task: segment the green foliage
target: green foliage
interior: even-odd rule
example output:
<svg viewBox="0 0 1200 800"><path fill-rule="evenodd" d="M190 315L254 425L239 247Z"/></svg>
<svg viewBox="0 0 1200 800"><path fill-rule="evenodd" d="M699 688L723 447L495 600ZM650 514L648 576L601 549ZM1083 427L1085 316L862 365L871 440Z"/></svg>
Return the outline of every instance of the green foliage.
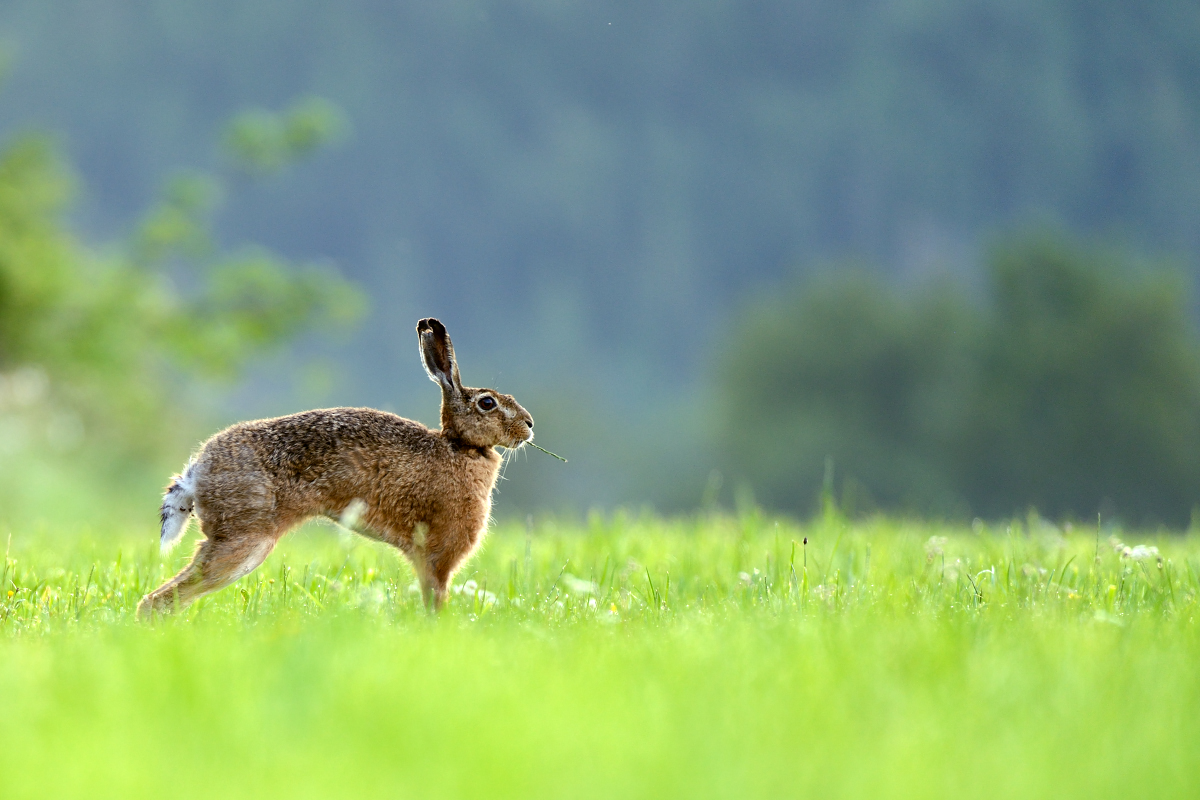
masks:
<svg viewBox="0 0 1200 800"><path fill-rule="evenodd" d="M845 501L944 514L1002 515L1031 504L1053 515L1090 515L1099 510L1180 523L1188 519L1200 480L1200 345L1190 315L1190 294L1180 274L1167 270L1139 272L1112 253L1086 249L1047 233L1016 238L995 249L989 258L987 304L980 306L950 284L899 291L865 274L839 275L800 285L745 308L724 358L721 437L732 464L770 503L793 509L807 508L816 494L825 460L830 457L847 480Z"/></svg>
<svg viewBox="0 0 1200 800"><path fill-rule="evenodd" d="M338 329L350 325L362 315L366 301L357 288L341 279L331 267L316 264L294 265L260 247L250 246L223 254L213 239L211 217L219 204L224 188L209 175L182 174L170 182L161 203L147 215L134 241L133 252L142 270L164 275L181 272L199 283L185 300L171 300L163 310L162 340L169 348L174 365L213 377L234 378L249 360L311 328Z"/></svg>
<svg viewBox="0 0 1200 800"><path fill-rule="evenodd" d="M74 419L69 427L85 427L108 446L128 434L134 446L146 442L137 432L141 424L148 433L156 428L148 422L160 409L149 360L165 302L163 286L119 258L107 258L87 250L65 232L61 219L70 195L71 180L45 139L27 138L12 144L0 157L0 375L6 375L8 391L0 400L0 414L27 428L49 430L55 418ZM160 421L166 424L178 421L167 412Z"/></svg>
<svg viewBox="0 0 1200 800"><path fill-rule="evenodd" d="M726 354L722 378L721 435L725 450L770 506L807 510L824 478L826 458L853 475L848 502L869 501L860 488L865 485L879 504L938 510L953 502L936 446L926 446L946 439L953 409L946 408L962 378L963 350L971 318L960 297L947 287L913 298L902 297L865 272L835 274L764 299L741 314Z"/></svg>
<svg viewBox="0 0 1200 800"><path fill-rule="evenodd" d="M233 376L248 358L317 325L340 328L358 319L364 301L359 292L327 268L311 265L298 268L263 250L246 251L212 267L207 286L193 301L192 317L176 324L171 332L176 351L183 364L197 366L212 374Z"/></svg>
<svg viewBox="0 0 1200 800"><path fill-rule="evenodd" d="M149 796L167 787L178 797L954 797L1103 797L1116 794L1190 797L1200 776L1196 613L1200 541L1172 536L1130 548L1093 529L1061 532L1037 520L994 530L904 524L879 518L849 527L837 521L802 526L750 512L739 518L593 517L584 525L550 521L498 528L461 576L444 612L432 621L409 588L414 577L391 549L354 537L338 541L326 527L286 539L261 569L175 618L149 627L132 620L138 596L186 557L160 560L152 536L34 537L17 530L0 571L0 784L5 798Z"/></svg>
<svg viewBox="0 0 1200 800"><path fill-rule="evenodd" d="M104 463L104 476L122 472L114 467L125 455L138 459L191 446L200 412L180 397L199 380L236 378L250 362L309 330L344 328L363 312L363 295L328 266L293 264L259 247L248 246L226 251L215 241L212 218L225 189L215 176L187 175L172 181L129 243L90 248L67 232L64 218L73 192L71 174L45 138L26 136L0 152L0 451L9 467L0 466L0 502L7 517L37 492L26 478L41 471L11 467L23 460L65 457L60 483L75 484L80 478L67 463L81 460ZM316 145L311 135L300 150Z"/></svg>
<svg viewBox="0 0 1200 800"><path fill-rule="evenodd" d="M340 109L322 98L310 97L298 102L285 112L278 113L257 109L241 113L228 124L223 141L226 153L236 168L250 175L268 175L278 172L322 146L337 141L346 135L348 124Z"/></svg>
<svg viewBox="0 0 1200 800"><path fill-rule="evenodd" d="M0 363L11 364L49 346L45 324L56 306L77 303L66 299L72 292L71 271L75 256L71 241L56 222L71 191L71 181L44 140L30 137L19 140L10 146L0 159Z"/></svg>
<svg viewBox="0 0 1200 800"><path fill-rule="evenodd" d="M985 512L1003 513L1022 501L1058 513L1090 514L1101 509L1183 523L1200 499L1200 346L1195 329L1190 285L1179 272L1167 270L1139 274L1107 252L1083 249L1046 235L997 249L992 257L993 313L976 354L980 374L956 456L961 490Z"/></svg>

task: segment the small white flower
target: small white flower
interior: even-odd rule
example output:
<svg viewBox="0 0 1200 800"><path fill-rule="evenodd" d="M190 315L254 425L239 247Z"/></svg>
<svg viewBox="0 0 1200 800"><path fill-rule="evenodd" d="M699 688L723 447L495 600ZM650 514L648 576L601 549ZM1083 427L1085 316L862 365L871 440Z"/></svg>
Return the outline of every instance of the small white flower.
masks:
<svg viewBox="0 0 1200 800"><path fill-rule="evenodd" d="M827 586L823 584L820 584L812 588L812 593L818 598L822 600L827 600L831 598L836 594L837 590L836 586Z"/></svg>
<svg viewBox="0 0 1200 800"><path fill-rule="evenodd" d="M495 594L486 590L480 589L476 581L472 579L467 581L460 585L454 586L451 590L453 594L465 596L466 598L478 601L486 607L494 604L498 601Z"/></svg>
<svg viewBox="0 0 1200 800"><path fill-rule="evenodd" d="M593 594L597 592L599 587L594 582L582 579L569 573L562 574L562 580L568 591L572 594Z"/></svg>
<svg viewBox="0 0 1200 800"><path fill-rule="evenodd" d="M357 597L352 599L349 604L352 607L361 607L369 609L375 609L381 607L384 603L386 599L383 591L379 587L363 588L359 593Z"/></svg>
<svg viewBox="0 0 1200 800"><path fill-rule="evenodd" d="M927 562L932 562L936 557L944 555L944 547L947 542L947 538L943 536L931 536L926 542L924 546L927 558Z"/></svg>
<svg viewBox="0 0 1200 800"><path fill-rule="evenodd" d="M1125 548L1122 553L1122 557L1137 561L1145 561L1159 558L1159 552L1156 546L1138 545L1132 548Z"/></svg>

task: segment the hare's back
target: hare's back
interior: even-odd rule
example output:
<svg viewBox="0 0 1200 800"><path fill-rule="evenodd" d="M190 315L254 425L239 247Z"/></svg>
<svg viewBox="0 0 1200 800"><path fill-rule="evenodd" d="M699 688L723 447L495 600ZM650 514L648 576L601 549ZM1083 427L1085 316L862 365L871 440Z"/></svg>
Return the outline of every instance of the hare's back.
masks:
<svg viewBox="0 0 1200 800"><path fill-rule="evenodd" d="M339 468L349 459L359 463L376 458L390 460L400 456L415 458L432 456L439 446L439 438L423 425L390 413L366 408L335 408L308 411L286 416L237 424L213 437L204 448L217 456L224 450L237 462L252 457L258 467L278 478L311 481Z"/></svg>

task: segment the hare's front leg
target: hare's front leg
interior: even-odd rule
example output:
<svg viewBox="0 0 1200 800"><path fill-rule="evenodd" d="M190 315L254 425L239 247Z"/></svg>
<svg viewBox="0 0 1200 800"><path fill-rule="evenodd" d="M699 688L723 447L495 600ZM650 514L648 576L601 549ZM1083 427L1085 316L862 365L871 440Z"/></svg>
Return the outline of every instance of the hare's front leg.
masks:
<svg viewBox="0 0 1200 800"><path fill-rule="evenodd" d="M411 564L419 584L424 605L429 611L439 611L445 601L453 574L472 551L476 538L465 532L462 525L448 524L440 519L431 523L417 522L409 535L383 539L399 549Z"/></svg>
<svg viewBox="0 0 1200 800"><path fill-rule="evenodd" d="M138 615L143 618L184 608L202 595L215 591L252 572L268 557L276 542L274 535L258 535L226 536L207 538L200 542L190 563L174 577L143 598L138 607Z"/></svg>
<svg viewBox="0 0 1200 800"><path fill-rule="evenodd" d="M448 579L438 580L433 561L424 551L405 552L413 567L419 585L424 606L429 611L435 611L439 610L445 599L447 593Z"/></svg>
<svg viewBox="0 0 1200 800"><path fill-rule="evenodd" d="M427 610L435 612L440 610L448 593L450 576L453 570L439 569L437 564L432 559L416 567L423 601Z"/></svg>
<svg viewBox="0 0 1200 800"><path fill-rule="evenodd" d="M430 607L431 602L433 611L440 610L445 601L453 575L470 554L474 546L470 537L466 535L449 535L442 537L431 537L431 545L426 554L425 561L419 575L426 607Z"/></svg>

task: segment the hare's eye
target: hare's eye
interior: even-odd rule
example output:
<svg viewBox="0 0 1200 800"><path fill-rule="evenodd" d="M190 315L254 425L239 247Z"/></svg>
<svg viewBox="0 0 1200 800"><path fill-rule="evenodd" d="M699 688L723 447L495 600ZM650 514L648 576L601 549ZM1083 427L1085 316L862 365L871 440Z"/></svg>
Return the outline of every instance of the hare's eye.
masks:
<svg viewBox="0 0 1200 800"><path fill-rule="evenodd" d="M490 411L496 408L497 404L496 400L490 396L484 396L476 403L479 409L484 412Z"/></svg>

